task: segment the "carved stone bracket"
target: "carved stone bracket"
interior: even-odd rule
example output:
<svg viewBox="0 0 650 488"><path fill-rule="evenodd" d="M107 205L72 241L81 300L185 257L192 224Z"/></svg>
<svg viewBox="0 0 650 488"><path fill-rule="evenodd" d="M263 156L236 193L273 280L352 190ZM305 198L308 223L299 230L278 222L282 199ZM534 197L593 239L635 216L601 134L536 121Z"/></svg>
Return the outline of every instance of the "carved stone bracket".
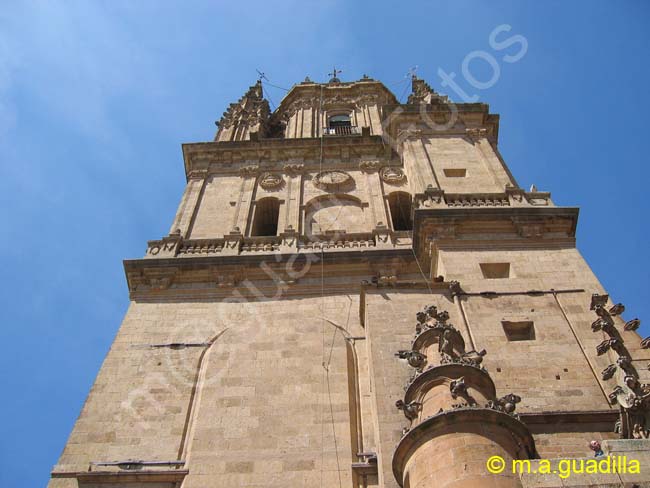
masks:
<svg viewBox="0 0 650 488"><path fill-rule="evenodd" d="M528 238L543 238L545 231L545 226L543 222L535 221L530 221L513 217L512 220L517 232L521 237Z"/></svg>
<svg viewBox="0 0 650 488"><path fill-rule="evenodd" d="M142 271L141 278L137 283L134 283L136 290L142 285L147 286L152 291L161 291L170 288L174 280L178 273L178 268L174 267L167 268L146 268Z"/></svg>
<svg viewBox="0 0 650 488"><path fill-rule="evenodd" d="M283 171L287 174L291 176L294 176L299 174L303 172L304 170L304 164L300 163L288 163L283 166Z"/></svg>
<svg viewBox="0 0 650 488"><path fill-rule="evenodd" d="M209 172L207 169L193 169L187 174L188 179L204 179L208 176Z"/></svg>
<svg viewBox="0 0 650 488"><path fill-rule="evenodd" d="M373 159L369 160L363 160L359 163L359 167L361 171L367 172L371 172L378 171L382 164L379 160Z"/></svg>
<svg viewBox="0 0 650 488"><path fill-rule="evenodd" d="M481 138L484 138L488 136L488 130L484 128L470 128L466 129L466 134L470 139L473 143L474 143L478 142Z"/></svg>
<svg viewBox="0 0 650 488"><path fill-rule="evenodd" d="M240 168L240 175L245 178L248 177L255 177L258 173L260 168L256 165L248 165Z"/></svg>

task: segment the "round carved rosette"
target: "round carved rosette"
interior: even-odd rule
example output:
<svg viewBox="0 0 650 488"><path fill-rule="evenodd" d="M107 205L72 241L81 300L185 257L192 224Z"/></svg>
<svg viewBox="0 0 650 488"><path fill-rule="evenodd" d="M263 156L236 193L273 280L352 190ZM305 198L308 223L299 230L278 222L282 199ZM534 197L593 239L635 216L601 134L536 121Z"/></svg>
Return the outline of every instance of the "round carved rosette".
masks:
<svg viewBox="0 0 650 488"><path fill-rule="evenodd" d="M353 178L347 172L333 170L331 171L326 171L319 173L314 177L313 182L314 186L322 190L329 191L335 190L345 186L351 185L353 182Z"/></svg>

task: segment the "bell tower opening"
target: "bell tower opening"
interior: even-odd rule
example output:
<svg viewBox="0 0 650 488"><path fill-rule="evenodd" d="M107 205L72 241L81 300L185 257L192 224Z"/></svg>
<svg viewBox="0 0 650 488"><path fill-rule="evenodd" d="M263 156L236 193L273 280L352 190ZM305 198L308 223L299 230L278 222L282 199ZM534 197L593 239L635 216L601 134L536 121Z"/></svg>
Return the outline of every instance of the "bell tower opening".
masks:
<svg viewBox="0 0 650 488"><path fill-rule="evenodd" d="M251 236L276 236L278 225L280 203L278 199L273 197L267 197L256 201L253 221L251 229Z"/></svg>
<svg viewBox="0 0 650 488"><path fill-rule="evenodd" d="M411 195L405 192L393 192L388 196L388 200L391 218L393 226L393 230L398 231L412 231L413 225L411 216L412 202Z"/></svg>

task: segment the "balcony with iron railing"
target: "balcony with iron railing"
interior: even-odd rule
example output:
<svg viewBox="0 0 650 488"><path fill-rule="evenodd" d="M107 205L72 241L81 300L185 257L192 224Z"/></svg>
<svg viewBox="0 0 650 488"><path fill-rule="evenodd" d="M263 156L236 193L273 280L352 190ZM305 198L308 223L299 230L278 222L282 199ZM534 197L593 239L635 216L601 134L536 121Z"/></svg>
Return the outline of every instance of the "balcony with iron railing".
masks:
<svg viewBox="0 0 650 488"><path fill-rule="evenodd" d="M334 136L357 135L361 135L361 128L356 126L348 125L339 125L337 126L323 127L323 134L326 136Z"/></svg>

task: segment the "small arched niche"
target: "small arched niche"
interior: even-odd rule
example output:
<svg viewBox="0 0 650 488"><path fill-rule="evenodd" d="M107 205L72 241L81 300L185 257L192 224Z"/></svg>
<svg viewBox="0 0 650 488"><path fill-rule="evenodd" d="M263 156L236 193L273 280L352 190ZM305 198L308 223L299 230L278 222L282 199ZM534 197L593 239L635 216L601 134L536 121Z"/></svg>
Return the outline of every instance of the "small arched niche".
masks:
<svg viewBox="0 0 650 488"><path fill-rule="evenodd" d="M411 231L413 227L412 216L412 198L410 194L406 192L399 191L393 192L388 195L388 202L393 230L398 231Z"/></svg>
<svg viewBox="0 0 650 488"><path fill-rule="evenodd" d="M331 194L312 200L307 204L305 212L305 231L307 235L320 235L329 232L343 231L348 234L353 233L363 233L369 231L362 202L348 195Z"/></svg>
<svg viewBox="0 0 650 488"><path fill-rule="evenodd" d="M251 228L251 236L277 236L280 204L279 199L272 197L267 197L259 200L255 203L255 206L253 220Z"/></svg>

